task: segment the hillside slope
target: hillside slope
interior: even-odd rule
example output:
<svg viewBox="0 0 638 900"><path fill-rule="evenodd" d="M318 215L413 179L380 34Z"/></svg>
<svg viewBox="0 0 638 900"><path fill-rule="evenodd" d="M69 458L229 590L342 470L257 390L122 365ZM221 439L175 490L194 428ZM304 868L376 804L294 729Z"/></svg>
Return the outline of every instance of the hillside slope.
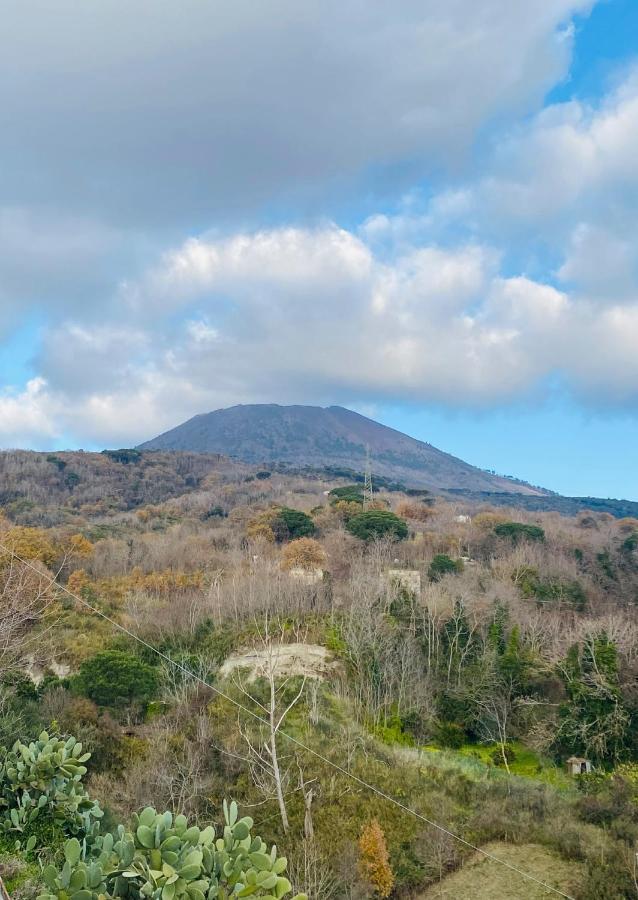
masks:
<svg viewBox="0 0 638 900"><path fill-rule="evenodd" d="M544 494L539 489L490 474L436 448L343 407L282 406L268 405L241 405L200 415L139 446L141 450L185 451L221 453L247 462L259 464L284 463L288 465L318 467L332 466L363 470L367 445L370 449L373 472L401 481L408 485L438 490L448 488L515 493Z"/></svg>

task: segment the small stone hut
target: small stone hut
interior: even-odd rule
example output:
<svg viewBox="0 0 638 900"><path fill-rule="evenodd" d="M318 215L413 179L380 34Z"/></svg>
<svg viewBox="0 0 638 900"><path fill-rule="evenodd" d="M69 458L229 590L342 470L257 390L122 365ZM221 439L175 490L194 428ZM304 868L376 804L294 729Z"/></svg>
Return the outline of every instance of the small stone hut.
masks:
<svg viewBox="0 0 638 900"><path fill-rule="evenodd" d="M592 766L590 761L584 758L573 756L566 760L566 764L568 773L573 776L583 774L589 774L592 770Z"/></svg>

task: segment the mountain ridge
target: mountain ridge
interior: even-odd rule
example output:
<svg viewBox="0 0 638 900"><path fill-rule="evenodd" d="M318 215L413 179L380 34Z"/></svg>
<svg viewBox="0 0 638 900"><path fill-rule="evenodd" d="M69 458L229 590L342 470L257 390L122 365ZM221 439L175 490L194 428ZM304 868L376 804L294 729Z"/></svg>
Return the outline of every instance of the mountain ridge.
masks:
<svg viewBox="0 0 638 900"><path fill-rule="evenodd" d="M449 488L543 495L549 493L526 483L491 474L431 445L344 407L266 404L245 404L199 414L150 440L138 445L138 449L219 453L253 464L289 464L299 466L339 466L362 471L369 446L375 473L400 481L409 486L440 490Z"/></svg>

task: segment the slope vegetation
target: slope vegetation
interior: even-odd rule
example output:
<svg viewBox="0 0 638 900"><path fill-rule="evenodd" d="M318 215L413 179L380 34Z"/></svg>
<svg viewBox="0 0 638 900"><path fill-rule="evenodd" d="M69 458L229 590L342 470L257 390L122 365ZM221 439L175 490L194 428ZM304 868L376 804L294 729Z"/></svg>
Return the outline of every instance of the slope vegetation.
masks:
<svg viewBox="0 0 638 900"><path fill-rule="evenodd" d="M251 463L287 463L295 466L348 468L362 472L365 464L366 446L370 448L374 472L403 482L407 485L432 489L459 488L472 490L537 494L545 493L526 484L490 474L432 446L342 407L282 406L270 404L238 406L197 416L140 446L144 450L177 450L224 454Z"/></svg>

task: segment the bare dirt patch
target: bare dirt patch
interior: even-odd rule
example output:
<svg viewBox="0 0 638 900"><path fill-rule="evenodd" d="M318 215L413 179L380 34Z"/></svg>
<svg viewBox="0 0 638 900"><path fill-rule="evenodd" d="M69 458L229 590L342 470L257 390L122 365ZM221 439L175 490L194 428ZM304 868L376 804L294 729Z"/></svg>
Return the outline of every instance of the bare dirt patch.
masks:
<svg viewBox="0 0 638 900"><path fill-rule="evenodd" d="M301 676L312 678L324 678L330 675L338 666L329 650L321 645L301 643L290 643L272 650L257 648L244 649L230 655L223 664L219 673L221 677L227 677L238 669L248 670L248 681L268 674L271 661L278 677Z"/></svg>

